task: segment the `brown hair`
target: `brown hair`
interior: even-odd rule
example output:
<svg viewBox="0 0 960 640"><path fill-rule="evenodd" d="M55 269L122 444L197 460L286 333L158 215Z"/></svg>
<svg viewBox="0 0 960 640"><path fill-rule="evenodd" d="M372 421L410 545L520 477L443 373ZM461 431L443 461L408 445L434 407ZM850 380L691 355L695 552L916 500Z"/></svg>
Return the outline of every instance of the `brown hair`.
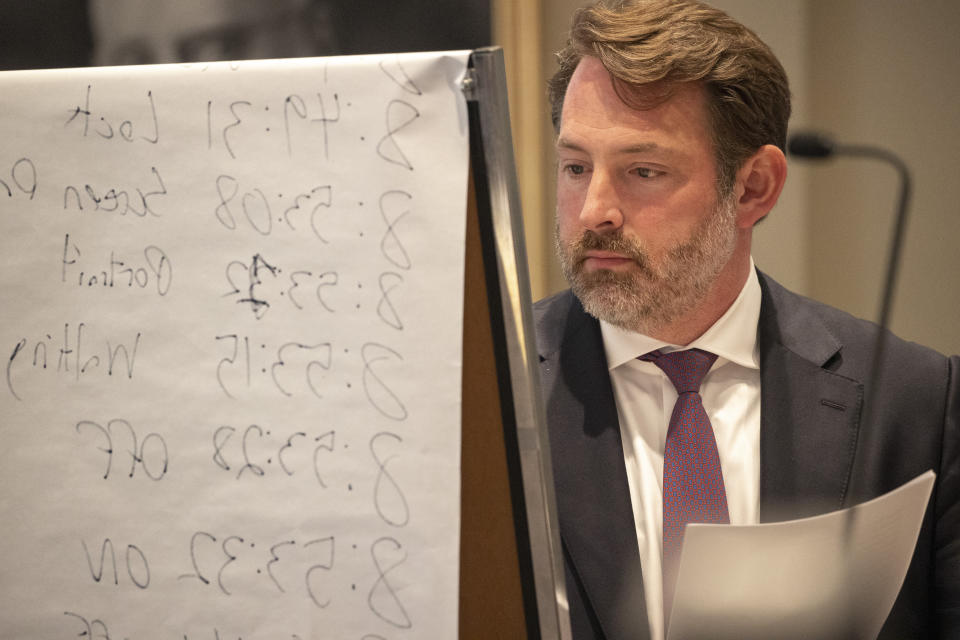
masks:
<svg viewBox="0 0 960 640"><path fill-rule="evenodd" d="M707 92L720 187L725 192L732 188L737 171L744 161L764 144L773 144L785 150L787 123L790 113L790 96L786 74L771 50L751 31L721 11L693 0L603 0L575 12L567 44L557 55L560 67L548 83L553 125L559 130L563 101L571 77L582 56L597 57L612 76L615 88L625 103L639 109L649 108L669 98L672 86L688 82L701 82Z"/></svg>

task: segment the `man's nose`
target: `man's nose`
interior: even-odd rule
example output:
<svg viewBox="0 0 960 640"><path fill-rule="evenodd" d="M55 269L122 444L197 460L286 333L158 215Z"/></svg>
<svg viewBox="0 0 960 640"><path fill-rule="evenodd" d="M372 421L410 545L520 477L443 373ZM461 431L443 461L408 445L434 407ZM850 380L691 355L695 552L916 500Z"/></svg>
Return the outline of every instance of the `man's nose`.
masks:
<svg viewBox="0 0 960 640"><path fill-rule="evenodd" d="M579 217L582 227L598 233L607 233L619 229L623 223L623 213L619 196L609 174L604 171L594 169Z"/></svg>

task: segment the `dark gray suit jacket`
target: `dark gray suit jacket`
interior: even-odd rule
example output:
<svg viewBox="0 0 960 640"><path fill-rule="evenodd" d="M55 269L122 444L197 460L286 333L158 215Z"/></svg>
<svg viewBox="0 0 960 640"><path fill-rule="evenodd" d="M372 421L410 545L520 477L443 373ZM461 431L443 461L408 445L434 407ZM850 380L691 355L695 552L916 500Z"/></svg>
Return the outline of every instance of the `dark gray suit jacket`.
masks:
<svg viewBox="0 0 960 640"><path fill-rule="evenodd" d="M760 272L762 302L758 332L761 356L760 517L762 523L809 516L859 503L884 493L932 468L938 477L906 579L880 638L960 638L960 357L947 358L927 348L890 337L878 389L867 388L877 326L790 292ZM586 313L569 290L539 302L534 306L542 386L546 405L571 618L575 639L635 640L649 636L638 549L615 406L598 322ZM867 402L875 403L870 426L860 422Z"/></svg>

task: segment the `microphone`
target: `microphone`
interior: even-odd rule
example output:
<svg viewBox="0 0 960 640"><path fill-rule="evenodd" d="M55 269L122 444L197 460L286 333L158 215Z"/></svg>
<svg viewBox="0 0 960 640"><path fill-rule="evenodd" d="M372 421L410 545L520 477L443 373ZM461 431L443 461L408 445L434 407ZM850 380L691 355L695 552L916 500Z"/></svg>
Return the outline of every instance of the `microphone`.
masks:
<svg viewBox="0 0 960 640"><path fill-rule="evenodd" d="M875 158L892 165L898 173L900 180L900 186L895 220L887 263L886 275L879 318L879 326L870 373L870 391L872 395L877 387L884 350L886 337L906 222L908 205L912 188L909 170L901 158L888 150L870 145L852 144L840 144L824 133L812 132L799 132L792 135L788 142L788 152L795 157L811 159L822 159L839 155L846 155ZM870 401L864 408L864 424L869 424L870 412L874 403Z"/></svg>
<svg viewBox="0 0 960 640"><path fill-rule="evenodd" d="M810 132L801 132L791 136L788 142L788 150L790 154L797 157L818 159L832 156L835 150L835 145L834 141L825 135L820 133Z"/></svg>

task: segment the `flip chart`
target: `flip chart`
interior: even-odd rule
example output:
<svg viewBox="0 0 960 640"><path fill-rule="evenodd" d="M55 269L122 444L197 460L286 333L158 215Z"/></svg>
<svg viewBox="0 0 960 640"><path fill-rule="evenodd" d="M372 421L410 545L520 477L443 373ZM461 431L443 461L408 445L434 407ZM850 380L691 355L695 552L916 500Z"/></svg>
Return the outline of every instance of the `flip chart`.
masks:
<svg viewBox="0 0 960 640"><path fill-rule="evenodd" d="M469 52L0 73L0 350L3 368L0 384L0 636L7 638L100 638L195 640L454 638L457 634L461 335L468 140L467 113L460 85Z"/></svg>

